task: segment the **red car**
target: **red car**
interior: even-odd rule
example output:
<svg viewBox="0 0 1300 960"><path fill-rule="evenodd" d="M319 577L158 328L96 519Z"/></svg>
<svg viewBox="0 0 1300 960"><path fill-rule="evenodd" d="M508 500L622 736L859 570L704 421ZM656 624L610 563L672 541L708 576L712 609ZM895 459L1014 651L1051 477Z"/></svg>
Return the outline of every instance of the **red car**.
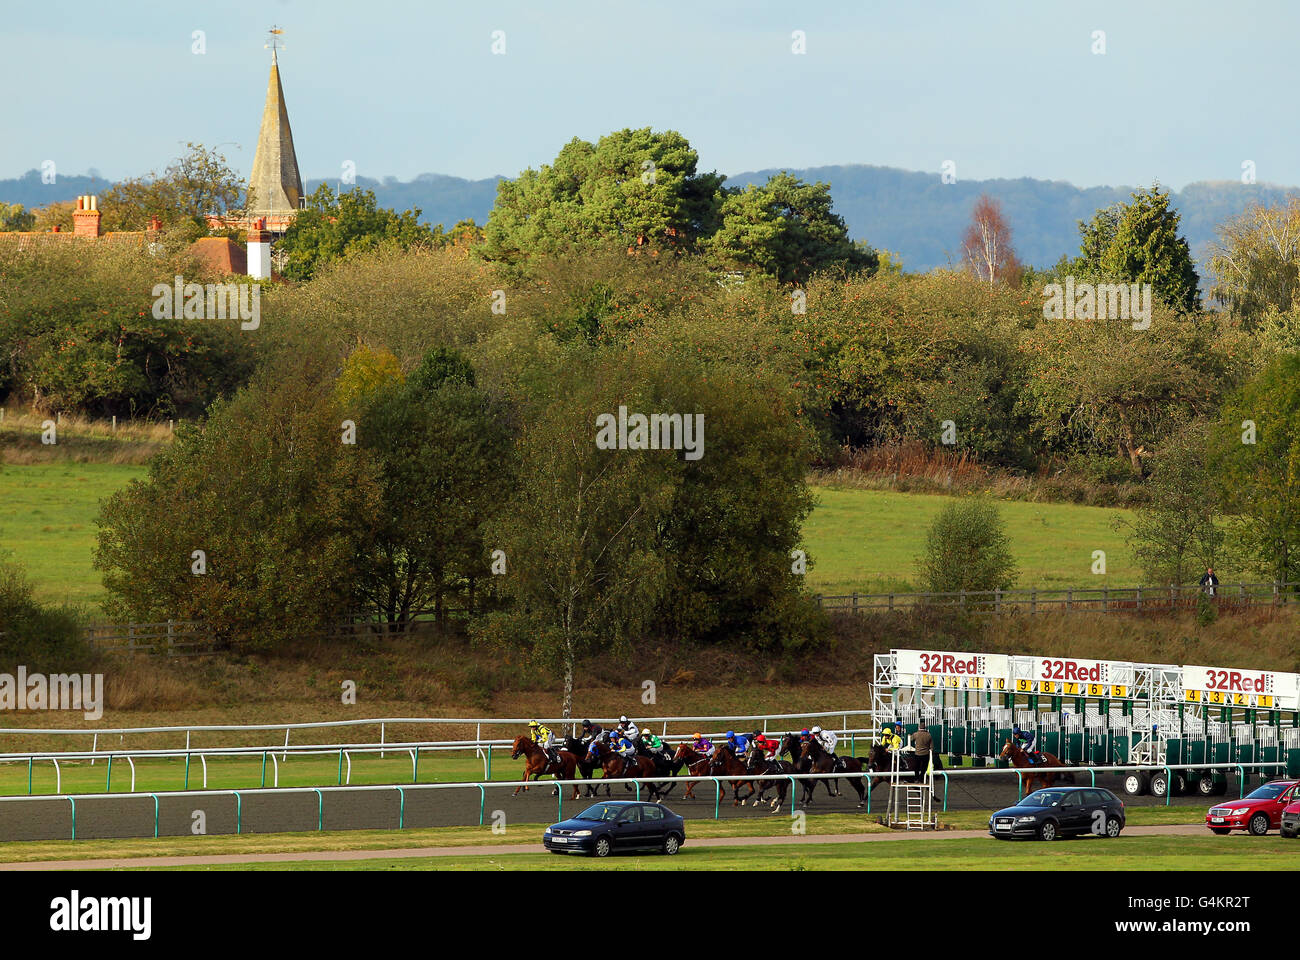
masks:
<svg viewBox="0 0 1300 960"><path fill-rule="evenodd" d="M1283 811L1290 805L1300 801L1300 780L1274 780L1263 785L1244 798L1216 805L1209 810L1206 816L1206 824L1213 833L1222 835L1234 830L1244 829L1257 836L1265 835L1270 829L1279 829L1282 824Z"/></svg>
<svg viewBox="0 0 1300 960"><path fill-rule="evenodd" d="M1280 832L1283 838L1296 838L1300 830L1300 799L1298 799L1283 810L1281 821Z"/></svg>

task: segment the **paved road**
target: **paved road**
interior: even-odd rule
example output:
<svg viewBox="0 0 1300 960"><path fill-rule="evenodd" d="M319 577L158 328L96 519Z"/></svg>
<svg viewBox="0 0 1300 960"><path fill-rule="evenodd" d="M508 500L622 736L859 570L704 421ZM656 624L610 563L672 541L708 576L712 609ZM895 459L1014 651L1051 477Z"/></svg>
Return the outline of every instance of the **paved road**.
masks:
<svg viewBox="0 0 1300 960"><path fill-rule="evenodd" d="M159 836L189 836L201 812L207 834L306 832L355 829L396 829L401 822L407 828L488 824L503 817L507 823L552 822L583 807L586 801L565 798L561 804L544 783L512 798L513 787L488 787L481 796L476 785L443 789L405 788L404 797L393 785L340 792L306 790L296 793L250 790L205 793L200 791L157 799L157 824ZM150 795L81 797L74 801L77 839L153 837L156 804ZM73 804L68 798L34 797L0 801L0 841L66 839L72 836ZM977 778L952 778L947 801L952 810L995 809L1015 803L1017 778L1010 774ZM697 799L683 800L683 785L677 785L665 802L688 819L713 819L715 808L713 783L696 784ZM812 803L798 802L798 808L809 812L867 813L866 806L859 808L856 793L845 784L840 798L830 797L819 783ZM775 809L733 806L729 790L717 807L719 817L771 817L790 813L790 797ZM881 785L872 792L870 814L883 813L888 791ZM1205 808L1209 803L1200 797L1175 797L1173 803ZM1100 775L1096 782L1120 793L1119 777ZM1150 797L1123 798L1130 806L1163 803ZM632 798L634 793L612 784L614 798ZM1230 779L1229 796L1237 796L1235 780ZM1088 784L1088 776L1076 774L1078 784ZM942 799L942 780L936 781Z"/></svg>
<svg viewBox="0 0 1300 960"><path fill-rule="evenodd" d="M0 871L108 870L126 868L189 867L266 863L363 861L367 860L450 857L458 856L543 853L542 845L534 843L448 847L428 847L335 851L309 851L277 854L273 853L96 859L73 861L39 861L0 865ZM690 841L690 848L740 847L912 840L946 840L988 838L987 832L982 830L952 830L926 833L893 831L879 833L727 838L713 838ZM1172 825L1168 826L1132 826L1124 831L1125 835L1137 836L1206 835L1205 827L1197 825Z"/></svg>

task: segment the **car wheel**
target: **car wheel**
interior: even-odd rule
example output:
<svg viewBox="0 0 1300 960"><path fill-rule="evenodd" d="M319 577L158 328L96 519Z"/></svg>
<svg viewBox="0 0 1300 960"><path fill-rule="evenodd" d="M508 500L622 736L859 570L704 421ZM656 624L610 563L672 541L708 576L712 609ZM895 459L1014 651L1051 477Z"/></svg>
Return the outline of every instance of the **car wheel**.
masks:
<svg viewBox="0 0 1300 960"><path fill-rule="evenodd" d="M1038 830L1038 836L1040 840L1047 841L1052 841L1057 839L1059 833L1056 822L1049 820L1041 824Z"/></svg>
<svg viewBox="0 0 1300 960"><path fill-rule="evenodd" d="M1109 838L1116 838L1120 835L1122 828L1122 824L1118 818L1111 818L1107 820L1105 831L1105 836Z"/></svg>
<svg viewBox="0 0 1300 960"><path fill-rule="evenodd" d="M676 834L670 833L665 839L662 851L665 855L671 856L677 854L680 848L680 841Z"/></svg>
<svg viewBox="0 0 1300 960"><path fill-rule="evenodd" d="M1181 772L1175 771L1172 783L1175 796L1183 796L1189 793L1190 782L1185 774Z"/></svg>
<svg viewBox="0 0 1300 960"><path fill-rule="evenodd" d="M1124 790L1126 794L1134 796L1145 794L1148 788L1147 775L1133 771L1124 777Z"/></svg>
<svg viewBox="0 0 1300 960"><path fill-rule="evenodd" d="M613 849L609 838L601 836L597 840L594 847L594 855L597 857L607 857Z"/></svg>
<svg viewBox="0 0 1300 960"><path fill-rule="evenodd" d="M1151 776L1149 780L1150 795L1157 797L1165 797L1170 787L1170 781L1166 774L1162 773L1158 773Z"/></svg>
<svg viewBox="0 0 1300 960"><path fill-rule="evenodd" d="M1255 836L1263 836L1267 834L1270 825L1268 815L1260 812L1250 819L1248 829L1251 834Z"/></svg>
<svg viewBox="0 0 1300 960"><path fill-rule="evenodd" d="M1203 797L1213 795L1215 791L1215 779L1212 775L1206 774L1198 778L1195 785L1198 794Z"/></svg>
<svg viewBox="0 0 1300 960"><path fill-rule="evenodd" d="M1227 781L1226 777L1215 779L1214 789L1213 794L1221 796L1226 795L1227 789Z"/></svg>
<svg viewBox="0 0 1300 960"><path fill-rule="evenodd" d="M1230 833L1230 828L1214 827L1210 827L1212 832L1217 835L1226 835Z"/></svg>

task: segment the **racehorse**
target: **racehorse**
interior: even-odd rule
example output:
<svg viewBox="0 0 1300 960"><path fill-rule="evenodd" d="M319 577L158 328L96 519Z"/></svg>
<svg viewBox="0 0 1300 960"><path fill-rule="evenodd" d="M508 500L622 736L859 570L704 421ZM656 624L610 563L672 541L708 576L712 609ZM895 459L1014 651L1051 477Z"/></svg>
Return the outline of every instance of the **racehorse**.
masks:
<svg viewBox="0 0 1300 960"><path fill-rule="evenodd" d="M690 742L681 743L674 755L672 773L676 776L684 764L690 776L706 776L711 758L693 748ZM687 785L682 798L691 800L697 781L691 781ZM719 781L718 787L721 795L726 795Z"/></svg>
<svg viewBox="0 0 1300 960"><path fill-rule="evenodd" d="M803 744L801 757L810 760L810 772L817 773L839 772L860 773L869 768L869 760L856 757L833 758L815 737ZM848 777L848 781L859 797L859 807L864 804L866 795L862 778ZM805 802L811 802L816 782L812 781L810 786L806 787ZM838 779L834 781L836 789L833 796L840 796ZM828 785L833 781L828 780Z"/></svg>
<svg viewBox="0 0 1300 960"><path fill-rule="evenodd" d="M572 754L575 758L577 770L584 780L591 780L595 770L600 765L588 757L587 744L579 738L568 736L563 739L563 749ZM585 786L585 796L590 797L598 796L600 785L595 783ZM606 795L610 796L610 785L605 783Z"/></svg>
<svg viewBox="0 0 1300 960"><path fill-rule="evenodd" d="M812 760L803 753L803 743L798 734L789 733L782 739L778 754L788 754L791 759L795 773L804 773L817 772L812 770ZM803 803L811 802L818 780L802 780L801 784L803 789ZM834 791L830 779L819 781L825 785L828 795L834 796Z"/></svg>
<svg viewBox="0 0 1300 960"><path fill-rule="evenodd" d="M734 755L730 747L723 745L716 748L709 767L709 775L725 775L744 774L748 773L746 765ZM756 791L753 781L747 780L741 781L731 780L733 792L733 806L743 805L748 798L754 795ZM739 788L742 784L749 787L749 792L742 798L739 793Z"/></svg>
<svg viewBox="0 0 1300 960"><path fill-rule="evenodd" d="M777 795L769 802L773 810L784 804L790 781L783 776L794 772L794 765L790 762L768 757L762 749L754 749L745 767L750 773L781 775L780 779L758 781L758 795L754 802L755 806L765 800L764 794L771 789L776 789Z"/></svg>
<svg viewBox="0 0 1300 960"><path fill-rule="evenodd" d="M600 741L593 741L588 750L588 757L593 758L602 766L604 777L608 779L626 778L646 778L656 775L658 771L653 760L649 757L637 756L627 759ZM662 784L647 783L650 799L655 800L660 796ZM629 791L636 789L633 784L624 784Z"/></svg>
<svg viewBox="0 0 1300 960"><path fill-rule="evenodd" d="M1032 784L1036 781L1041 781L1043 788L1054 786L1057 774L1047 772L1049 768L1062 768L1066 766L1054 755L1045 751L1040 752L1045 762L1041 763L1033 763L1026 751L1016 746L1008 738L1000 755L1000 759L1009 759L1018 770L1028 768L1032 771L1024 776L1023 788L1026 795L1033 789ZM1073 780L1073 774L1062 774L1063 777Z"/></svg>
<svg viewBox="0 0 1300 960"><path fill-rule="evenodd" d="M511 796L517 796L520 790L527 791L530 778L534 780L545 774L554 774L556 779L573 780L577 758L572 754L563 750L557 751L558 763L551 761L544 749L527 735L520 735L514 742L511 759L517 759L522 755L526 757L523 782ZM574 785L572 799L577 800L579 796L578 787Z"/></svg>

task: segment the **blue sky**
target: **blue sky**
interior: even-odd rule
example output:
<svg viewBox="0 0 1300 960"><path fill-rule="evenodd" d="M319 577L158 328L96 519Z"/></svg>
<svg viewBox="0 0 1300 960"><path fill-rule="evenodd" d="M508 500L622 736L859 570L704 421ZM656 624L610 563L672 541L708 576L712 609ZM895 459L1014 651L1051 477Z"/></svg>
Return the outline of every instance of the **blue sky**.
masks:
<svg viewBox="0 0 1300 960"><path fill-rule="evenodd" d="M252 162L269 61L264 32L274 21L287 32L280 65L303 177L335 177L348 159L362 176L409 178L424 171L479 178L546 163L573 136L594 140L614 128L646 126L678 129L697 147L702 167L728 173L764 168L866 163L937 172L950 159L960 179L1028 176L1089 186L1240 178L1243 161L1254 161L1259 181L1300 185L1300 137L1289 101L1297 88L1295 40L1300 34L1300 4L1277 2L959 2L879 0L812 3L543 0L496 2L281 0L114 0L45 0L0 8L5 40L0 72L3 100L0 177L17 176L51 158L62 175L95 171L111 179L160 169L190 141L220 146L235 167L246 173ZM790 52L794 30L806 32L807 54ZM494 30L505 31L506 55L490 52ZM192 54L194 30L205 31L206 54ZM1096 30L1105 31L1105 55L1092 53Z"/></svg>

